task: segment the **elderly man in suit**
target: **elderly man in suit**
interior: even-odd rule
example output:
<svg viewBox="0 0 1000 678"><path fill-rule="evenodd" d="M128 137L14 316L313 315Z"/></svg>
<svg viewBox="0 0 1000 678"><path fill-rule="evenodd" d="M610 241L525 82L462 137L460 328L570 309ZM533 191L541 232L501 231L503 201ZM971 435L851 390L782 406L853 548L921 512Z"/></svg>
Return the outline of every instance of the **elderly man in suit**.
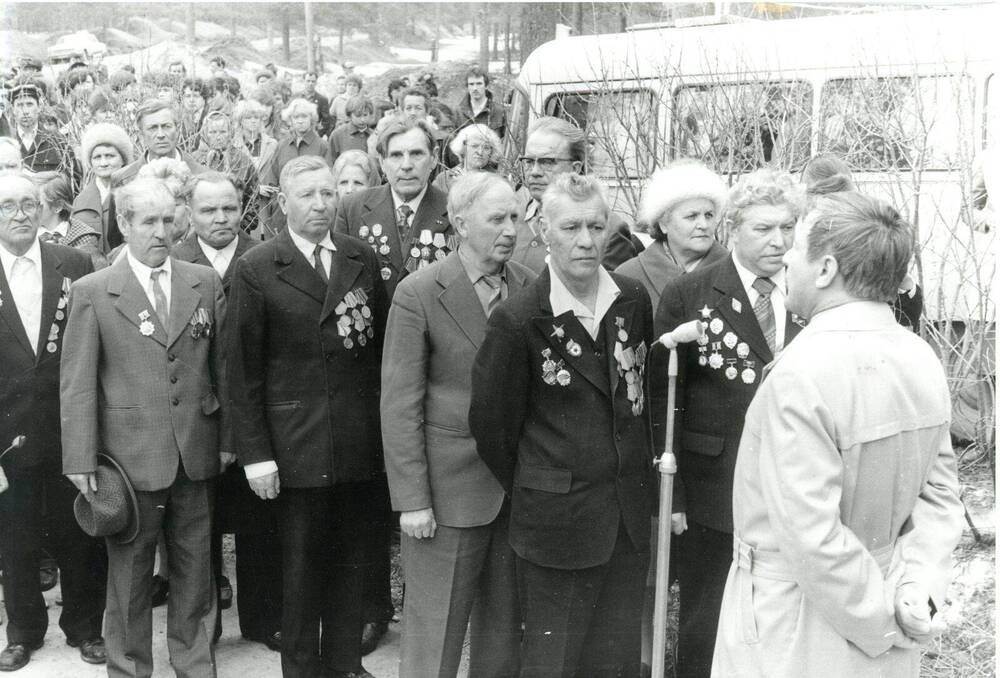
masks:
<svg viewBox="0 0 1000 678"><path fill-rule="evenodd" d="M723 590L732 555L732 483L744 414L760 383L764 366L791 341L800 328L784 305L784 254L789 249L804 200L800 185L787 173L766 169L745 176L731 191L723 219L733 250L730 256L676 278L664 286L656 319L658 334L677 330L676 339L698 339L678 346L676 450L677 460L672 521L674 556L681 590L677 674L680 678L709 676ZM653 404L658 413L665 408L665 398L657 398Z"/></svg>
<svg viewBox="0 0 1000 678"><path fill-rule="evenodd" d="M222 533L235 532L237 596L240 629L244 638L264 643L276 651L280 646L281 587L274 584L281 581L280 552L276 512L273 506L260 500L250 489L242 470L233 464L220 475L216 489L212 545L213 570L220 592L229 583L222 570ZM214 172L207 172L193 178L190 199L190 218L193 231L172 249L172 255L179 260L212 267L221 279L224 292L228 296L236 260L257 243L240 233L240 191L231 176ZM215 631L216 639L221 633L221 613ZM219 609L224 605L220 594Z"/></svg>
<svg viewBox="0 0 1000 678"><path fill-rule="evenodd" d="M509 537L514 552L524 624L520 673L521 677L638 675L640 659L640 610L646 569L654 484L645 361L652 335L652 311L648 295L639 282L607 272L600 263L608 233L609 209L603 187L595 179L566 173L555 179L544 194L544 232L551 249L550 263L535 283L494 310L473 367L470 427L480 456L511 498Z"/></svg>
<svg viewBox="0 0 1000 678"><path fill-rule="evenodd" d="M103 543L82 533L73 516L72 503L77 492L61 475L61 453L58 380L70 283L93 271L90 258L68 247L38 241L38 224L42 208L35 185L23 176L7 175L0 177L0 359L4 375L0 381L0 448L5 448L15 436L26 435L25 444L5 455L0 470L0 550L4 555L4 597L8 615L7 646L0 655L0 671L15 671L29 662L32 651L41 646L48 624L46 606L39 589L39 554L43 545L55 555L62 572L63 609L59 620L69 645L79 647L83 661L102 664L106 658L101 629L104 607L106 564Z"/></svg>
<svg viewBox="0 0 1000 678"><path fill-rule="evenodd" d="M379 424L379 381L383 336L388 304L375 256L363 242L328 230L335 198L334 178L322 158L308 156L291 160L282 171L279 205L286 214L289 228L246 253L237 263L230 295L232 310L229 359L238 454L251 488L262 499L277 500L281 533L283 579L282 668L284 678L309 678L320 675L341 678L371 676L361 665L362 535L371 528L364 508L367 485L382 468L382 448Z"/></svg>
<svg viewBox="0 0 1000 678"><path fill-rule="evenodd" d="M382 375L382 431L393 509L400 512L403 566L407 587L400 665L401 676L456 676L467 626L472 613L470 673L477 676L513 676L517 674L520 621L514 572L514 558L507 539L509 508L502 487L479 456L468 426L471 366L485 335L487 318L497 304L536 279L531 270L510 261L519 211L514 191L505 180L492 173L471 172L459 177L449 194L449 217L459 236L459 249L442 260L404 279L397 288L389 315Z"/></svg>
<svg viewBox="0 0 1000 678"><path fill-rule="evenodd" d="M158 180L139 179L117 190L118 220L128 244L125 258L73 285L61 372L63 471L89 502L100 489L94 475L98 450L116 459L130 479L138 500L139 535L130 544L108 539L109 565L106 631L109 677L150 677L153 671L151 605L154 557L158 535L163 529L171 566L171 592L168 603L167 642L173 668L178 676L194 678L216 675L211 636L216 604L210 557L212 480L232 459L228 444L224 357L219 333L226 312L222 284L214 271L169 257L168 233L174 213L174 195Z"/></svg>
<svg viewBox="0 0 1000 678"><path fill-rule="evenodd" d="M135 110L135 119L141 141L145 151L140 157L120 170L114 176L114 181L121 185L135 179L140 168L152 160L165 157L180 160L187 164L193 175L209 170L189 155L178 148L180 133L178 122L178 114L171 102L161 99L147 99Z"/></svg>
<svg viewBox="0 0 1000 678"><path fill-rule="evenodd" d="M748 409L735 472L733 556L724 597L712 675L720 677L853 676L915 678L920 674L920 645L944 627L934 616L943 607L951 570L951 553L961 537L963 520L955 458L949 435L951 399L940 359L923 340L897 324L889 307L909 266L914 236L911 228L890 205L856 191L823 197L797 226L794 245L785 255L788 308L810 321L795 341L776 359Z"/></svg>

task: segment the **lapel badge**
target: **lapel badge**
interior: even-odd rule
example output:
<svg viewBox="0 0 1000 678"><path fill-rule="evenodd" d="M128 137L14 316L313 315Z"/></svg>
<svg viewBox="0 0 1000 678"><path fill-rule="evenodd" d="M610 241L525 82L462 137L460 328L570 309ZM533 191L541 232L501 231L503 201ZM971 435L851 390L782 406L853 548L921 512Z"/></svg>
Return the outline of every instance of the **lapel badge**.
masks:
<svg viewBox="0 0 1000 678"><path fill-rule="evenodd" d="M738 373L736 366L736 359L729 359L726 361L728 365L725 371L725 375L728 380L733 380L737 377Z"/></svg>
<svg viewBox="0 0 1000 678"><path fill-rule="evenodd" d="M713 352L708 358L708 362L709 366L713 369L717 369L721 368L724 362L721 354L717 352Z"/></svg>
<svg viewBox="0 0 1000 678"><path fill-rule="evenodd" d="M369 236L370 228L366 225L362 225L359 230L359 238L365 238Z"/></svg>
<svg viewBox="0 0 1000 678"><path fill-rule="evenodd" d="M57 348L57 344L51 341L47 343L46 348L47 352L52 353L56 352Z"/></svg>
<svg viewBox="0 0 1000 678"><path fill-rule="evenodd" d="M723 342L727 348L732 349L736 346L738 341L738 337L731 331L726 333L723 337Z"/></svg>
<svg viewBox="0 0 1000 678"><path fill-rule="evenodd" d="M382 236L383 229L382 225L376 222L371 228L371 233L376 237Z"/></svg>
<svg viewBox="0 0 1000 678"><path fill-rule="evenodd" d="M742 370L741 377L744 383L748 384L752 384L756 378L756 374L754 370L749 368Z"/></svg>
<svg viewBox="0 0 1000 678"><path fill-rule="evenodd" d="M390 247L386 244L384 244L379 247L379 252L382 256L386 256L390 254Z"/></svg>
<svg viewBox="0 0 1000 678"><path fill-rule="evenodd" d="M731 304L733 311L737 313L741 313L742 307L741 303L737 298L731 299Z"/></svg>
<svg viewBox="0 0 1000 678"><path fill-rule="evenodd" d="M410 252L410 256L415 259L420 258L421 254L421 250L419 247L415 246L411 248Z"/></svg>
<svg viewBox="0 0 1000 678"><path fill-rule="evenodd" d="M707 365L708 363L708 357L703 354L698 357L698 364L703 367Z"/></svg>
<svg viewBox="0 0 1000 678"><path fill-rule="evenodd" d="M51 342L58 339L59 328L57 324L53 323L51 327L50 326L50 331L48 336L47 341Z"/></svg>
<svg viewBox="0 0 1000 678"><path fill-rule="evenodd" d="M615 317L615 324L619 329L617 334L617 338L619 342L624 343L628 341L628 334L624 327L624 317Z"/></svg>
<svg viewBox="0 0 1000 678"><path fill-rule="evenodd" d="M559 385L565 387L569 385L571 381L571 376L568 370L562 367L556 374L556 379Z"/></svg>
<svg viewBox="0 0 1000 678"><path fill-rule="evenodd" d="M146 336L151 336L154 332L154 328L153 324L150 320L150 314L147 310L143 310L138 315L140 321L139 330L141 335Z"/></svg>
<svg viewBox="0 0 1000 678"><path fill-rule="evenodd" d="M739 342L736 347L737 356L741 359L746 359L749 355L750 350L748 344L745 342Z"/></svg>
<svg viewBox="0 0 1000 678"><path fill-rule="evenodd" d="M707 320L711 317L712 310L708 308L706 304L703 308L699 310L702 319Z"/></svg>
<svg viewBox="0 0 1000 678"><path fill-rule="evenodd" d="M560 340L564 337L565 333L564 329L564 325L557 325L559 326L553 324L553 331L550 335L550 337L554 337Z"/></svg>
<svg viewBox="0 0 1000 678"><path fill-rule="evenodd" d="M440 249L445 247L447 243L444 234L440 232L438 232L433 235L433 243L434 247Z"/></svg>
<svg viewBox="0 0 1000 678"><path fill-rule="evenodd" d="M388 281L392 276L392 271L390 267L387 266L380 269L380 274L383 281Z"/></svg>
<svg viewBox="0 0 1000 678"><path fill-rule="evenodd" d="M723 329L723 321L719 318L714 318L709 322L709 327L710 331L714 334L720 334Z"/></svg>
<svg viewBox="0 0 1000 678"><path fill-rule="evenodd" d="M573 357L579 357L582 353L582 349L580 345L572 339L569 339L566 344L566 348L569 354Z"/></svg>
<svg viewBox="0 0 1000 678"><path fill-rule="evenodd" d="M706 346L709 342L707 334L702 333L696 340L698 345L702 347Z"/></svg>
<svg viewBox="0 0 1000 678"><path fill-rule="evenodd" d="M425 246L432 244L433 240L432 232L428 229L422 229L419 236L419 243Z"/></svg>
<svg viewBox="0 0 1000 678"><path fill-rule="evenodd" d="M801 317L796 314L792 313L791 318L794 323L801 327L805 327L807 323L805 319Z"/></svg>

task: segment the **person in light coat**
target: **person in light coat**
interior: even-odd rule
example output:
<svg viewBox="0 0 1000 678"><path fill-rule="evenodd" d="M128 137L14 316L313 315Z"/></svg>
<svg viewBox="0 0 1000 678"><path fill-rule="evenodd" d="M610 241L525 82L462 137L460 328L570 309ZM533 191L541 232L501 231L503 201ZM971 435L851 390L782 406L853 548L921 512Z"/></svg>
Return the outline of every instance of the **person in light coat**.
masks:
<svg viewBox="0 0 1000 678"><path fill-rule="evenodd" d="M737 460L733 496L735 557L726 583L711 674L718 678L824 676L917 677L920 666L919 645L943 628L940 616L951 568L951 554L961 535L962 518L955 459L949 438L950 399L943 366L927 343L896 323L887 302L895 296L912 254L913 231L892 207L857 192L824 196L797 226L793 248L785 255L788 308L810 322L775 361L749 407Z"/></svg>

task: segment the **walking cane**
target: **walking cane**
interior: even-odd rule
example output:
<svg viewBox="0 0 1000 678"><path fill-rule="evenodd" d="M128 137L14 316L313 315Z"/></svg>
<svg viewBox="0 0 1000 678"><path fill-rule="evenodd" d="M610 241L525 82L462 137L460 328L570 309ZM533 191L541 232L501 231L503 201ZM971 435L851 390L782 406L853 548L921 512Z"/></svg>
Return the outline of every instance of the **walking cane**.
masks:
<svg viewBox="0 0 1000 678"><path fill-rule="evenodd" d="M676 458L673 453L674 425L674 415L676 396L676 380L678 369L677 350L670 350L668 369L668 391L665 447L663 453L654 463L658 468L660 476L658 529L653 617L652 678L664 678L666 646L667 616L669 597L669 558L671 531L671 512L674 474L677 470Z"/></svg>

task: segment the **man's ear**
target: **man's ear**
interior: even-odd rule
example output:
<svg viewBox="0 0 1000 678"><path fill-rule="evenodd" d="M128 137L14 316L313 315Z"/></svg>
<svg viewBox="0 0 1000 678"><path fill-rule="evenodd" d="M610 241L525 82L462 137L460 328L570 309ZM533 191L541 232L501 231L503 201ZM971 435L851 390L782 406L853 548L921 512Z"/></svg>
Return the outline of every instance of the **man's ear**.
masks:
<svg viewBox="0 0 1000 678"><path fill-rule="evenodd" d="M122 234L126 242L128 239L129 224L122 214L116 214L116 221L119 229Z"/></svg>
<svg viewBox="0 0 1000 678"><path fill-rule="evenodd" d="M278 204L283 214L287 216L288 213L287 208L287 197L283 192L279 192L277 198Z"/></svg>
<svg viewBox="0 0 1000 678"><path fill-rule="evenodd" d="M573 161L572 164L575 173L580 175L584 174L583 161Z"/></svg>
<svg viewBox="0 0 1000 678"><path fill-rule="evenodd" d="M829 254L825 254L822 258L815 282L815 286L819 289L824 289L830 286L834 281L838 272L838 264L835 258Z"/></svg>
<svg viewBox="0 0 1000 678"><path fill-rule="evenodd" d="M468 227L463 215L456 215L451 220L451 224L458 235L463 239L468 239Z"/></svg>

